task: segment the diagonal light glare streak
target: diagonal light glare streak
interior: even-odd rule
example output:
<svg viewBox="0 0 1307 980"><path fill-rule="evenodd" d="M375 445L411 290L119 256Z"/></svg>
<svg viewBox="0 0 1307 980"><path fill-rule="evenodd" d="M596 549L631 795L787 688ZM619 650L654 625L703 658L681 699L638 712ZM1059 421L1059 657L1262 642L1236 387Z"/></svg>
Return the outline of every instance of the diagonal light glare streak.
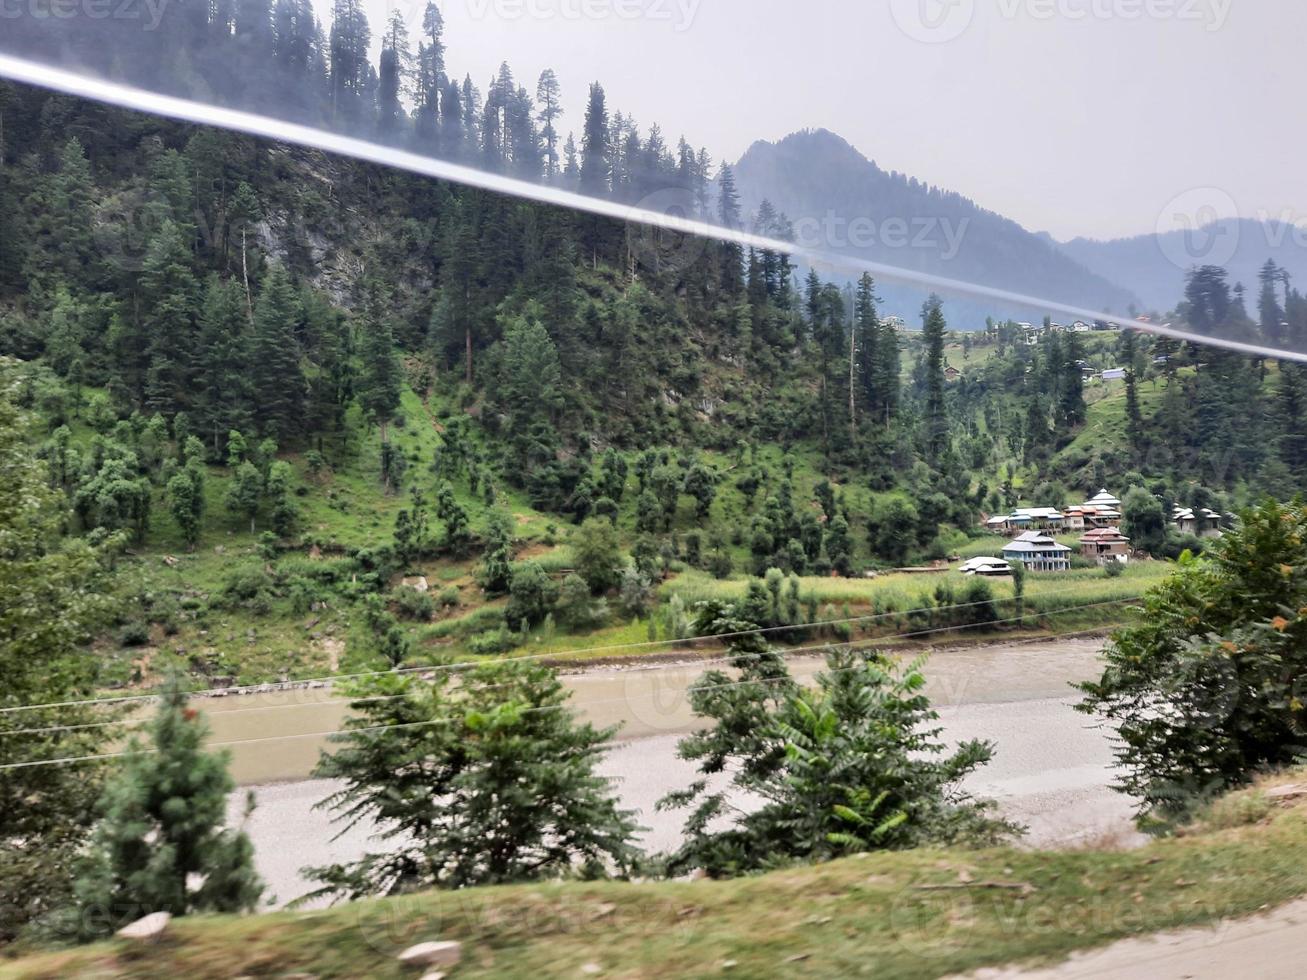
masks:
<svg viewBox="0 0 1307 980"><path fill-rule="evenodd" d="M166 95L0 53L0 77L125 108L201 125L213 126L284 143L302 146L501 194L581 211L636 225L644 225L791 255L814 264L873 274L877 278L937 291L1033 308L1090 321L1096 321L1262 357L1283 358L1307 363L1307 353L1285 350L1148 323L1033 296L848 256L678 215L620 203L516 178L241 110Z"/></svg>

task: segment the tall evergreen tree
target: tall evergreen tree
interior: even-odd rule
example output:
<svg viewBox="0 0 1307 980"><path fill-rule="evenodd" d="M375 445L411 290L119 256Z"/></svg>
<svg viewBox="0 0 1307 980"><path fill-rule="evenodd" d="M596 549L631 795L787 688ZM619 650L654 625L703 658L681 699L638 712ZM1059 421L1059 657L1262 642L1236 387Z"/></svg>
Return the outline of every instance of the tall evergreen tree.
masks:
<svg viewBox="0 0 1307 980"><path fill-rule="evenodd" d="M742 213L733 171L728 165L722 164L719 176L719 195L718 220L724 227L734 230L740 230L742 223ZM744 274L742 248L737 242L724 242L721 246L721 288L728 298L736 298L742 293L744 287L743 272Z"/></svg>
<svg viewBox="0 0 1307 980"><path fill-rule="evenodd" d="M207 284L201 308L192 415L197 430L209 446L212 459L220 458L223 436L232 429L251 430L253 404L251 391L250 334L244 293L238 284L213 275Z"/></svg>
<svg viewBox="0 0 1307 980"><path fill-rule="evenodd" d="M940 460L947 446L949 432L944 393L945 381L945 346L946 324L940 298L932 295L923 308L923 338L925 349L925 411L926 443L931 459L936 462Z"/></svg>
<svg viewBox="0 0 1307 980"><path fill-rule="evenodd" d="M451 147L441 134L442 115L442 100L448 84L445 64L444 21L438 6L429 1L424 8L421 39L419 43L415 71L416 123L419 140L436 146L448 154Z"/></svg>
<svg viewBox="0 0 1307 980"><path fill-rule="evenodd" d="M405 21L400 11L392 10L383 36L379 72L378 103L378 132L384 137L394 137L402 131L407 117L404 104L411 94L416 73Z"/></svg>
<svg viewBox="0 0 1307 980"><path fill-rule="evenodd" d="M198 287L191 269L191 255L178 227L169 219L164 219L144 258L140 278L140 290L142 302L142 325L148 338L146 355L147 367L143 397L144 406L152 412L172 413L190 404L193 363L197 341L195 323L198 301Z"/></svg>
<svg viewBox="0 0 1307 980"><path fill-rule="evenodd" d="M1137 339L1134 331L1126 330L1122 338L1122 355L1125 366L1126 432L1128 444L1136 456L1142 452L1144 439L1142 413L1138 396L1136 373L1137 349Z"/></svg>
<svg viewBox="0 0 1307 980"><path fill-rule="evenodd" d="M546 69L540 76L537 87L536 101L539 105L539 119L542 126L541 134L544 144L544 176L549 181L555 181L560 173L557 121L562 114L561 101L561 86L553 69Z"/></svg>
<svg viewBox="0 0 1307 980"><path fill-rule="evenodd" d="M579 189L581 193L605 198L610 190L611 164L609 141L609 120L603 86L594 82L590 87L589 99L585 115L579 176Z"/></svg>
<svg viewBox="0 0 1307 980"><path fill-rule="evenodd" d="M165 683L157 715L150 727L151 750L132 740L121 771L110 781L105 799L103 820L96 827L87 863L77 883L78 923L87 935L107 934L147 913L165 911L177 916L200 912L232 913L253 911L264 888L254 870L252 845L245 832L224 827L228 794L234 789L226 754L207 752L202 747L208 729L202 715L188 707L179 677L174 675ZM247 815L253 808L252 794L247 805Z"/></svg>
<svg viewBox="0 0 1307 980"><path fill-rule="evenodd" d="M263 429L283 444L292 442L303 434L305 384L297 335L302 315L298 297L284 268L277 262L270 266L260 292L255 312L249 377L259 420Z"/></svg>

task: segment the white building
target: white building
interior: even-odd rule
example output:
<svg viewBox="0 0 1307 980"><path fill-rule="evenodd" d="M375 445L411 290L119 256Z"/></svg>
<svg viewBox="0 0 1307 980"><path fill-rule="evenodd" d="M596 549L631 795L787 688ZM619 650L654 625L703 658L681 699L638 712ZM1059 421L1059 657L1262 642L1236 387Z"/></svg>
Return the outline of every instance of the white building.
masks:
<svg viewBox="0 0 1307 980"><path fill-rule="evenodd" d="M1055 541L1052 537L1032 531L1021 535L1003 549L1003 556L1010 561L1021 561L1031 572L1062 572L1070 570L1070 557L1072 552L1070 548Z"/></svg>
<svg viewBox="0 0 1307 980"><path fill-rule="evenodd" d="M1011 575L1011 567L1008 561L1002 558L984 557L978 557L969 560L959 567L959 572L965 575L988 577L1002 577Z"/></svg>

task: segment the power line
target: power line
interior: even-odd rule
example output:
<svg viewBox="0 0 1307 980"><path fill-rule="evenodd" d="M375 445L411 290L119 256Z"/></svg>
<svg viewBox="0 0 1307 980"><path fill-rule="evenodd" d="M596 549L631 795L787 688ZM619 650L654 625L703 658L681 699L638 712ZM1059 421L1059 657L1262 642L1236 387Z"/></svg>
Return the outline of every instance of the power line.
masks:
<svg viewBox="0 0 1307 980"><path fill-rule="evenodd" d="M526 662L600 652L666 647L671 643L692 644L751 636L877 621L893 617L969 608L998 603L1015 602L1016 596L882 613L802 624L771 626L674 640L656 640L554 651L510 657L323 676L290 682L286 685L254 685L236 688L213 688L187 693L192 697L216 696L223 697L268 693L260 689L270 686L279 691L302 689L301 685L328 684L370 677L462 670L508 662ZM92 698L0 708L0 715L64 707L108 706L157 700L157 693L109 698ZM1030 594L1024 597L1028 602L1037 598L1069 594L1080 591L1074 587ZM107 727L115 723L92 723L84 727ZM249 708L234 711L257 710Z"/></svg>
<svg viewBox="0 0 1307 980"><path fill-rule="evenodd" d="M731 662L767 656L840 649L855 652L874 647L885 640L914 638L945 632L958 632L968 629L1007 624L1024 621L1025 615L1011 619L920 630L866 640L801 647L723 658L721 662ZM348 728L317 732L255 737L208 744L207 748L222 748L251 744L312 738L325 738L337 735L419 727L451 722L451 719L439 719L426 722L402 723L364 728ZM42 760L34 760L0 765L0 771L15 769L93 761L105 761L135 754L153 754L156 750L125 751L120 752ZM558 709L577 710L602 704L628 703L633 699L656 696L659 692L651 691L646 694L630 695L619 698L602 699L524 709L524 713ZM1133 597L1086 603L1042 614L1046 616L1059 615L1086 609L1133 602ZM730 689L751 684L773 682L765 679L756 681L739 681L715 686L714 690ZM391 700L408 695L395 695L375 700ZM829 671L835 673L855 667Z"/></svg>

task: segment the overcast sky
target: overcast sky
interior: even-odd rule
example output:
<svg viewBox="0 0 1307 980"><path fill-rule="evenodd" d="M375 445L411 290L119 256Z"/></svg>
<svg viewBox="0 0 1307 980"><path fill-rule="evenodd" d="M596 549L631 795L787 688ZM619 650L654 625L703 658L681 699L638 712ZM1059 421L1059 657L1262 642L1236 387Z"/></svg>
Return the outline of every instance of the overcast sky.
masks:
<svg viewBox="0 0 1307 980"><path fill-rule="evenodd" d="M1125 236L1174 227L1177 208L1200 215L1280 216L1307 223L1307 132L1300 109L1307 87L1307 4L1300 0L441 0L451 72L471 75L481 89L504 59L532 92L541 69L552 66L561 78L567 111L561 128L579 132L587 82L603 81L612 107L634 115L643 129L656 120L672 142L681 132L719 159L735 160L757 139L776 140L800 128L824 127L840 134L880 165L958 191L1034 230L1047 230L1059 238ZM364 0L376 35L391 8L401 10L416 34L426 0Z"/></svg>

